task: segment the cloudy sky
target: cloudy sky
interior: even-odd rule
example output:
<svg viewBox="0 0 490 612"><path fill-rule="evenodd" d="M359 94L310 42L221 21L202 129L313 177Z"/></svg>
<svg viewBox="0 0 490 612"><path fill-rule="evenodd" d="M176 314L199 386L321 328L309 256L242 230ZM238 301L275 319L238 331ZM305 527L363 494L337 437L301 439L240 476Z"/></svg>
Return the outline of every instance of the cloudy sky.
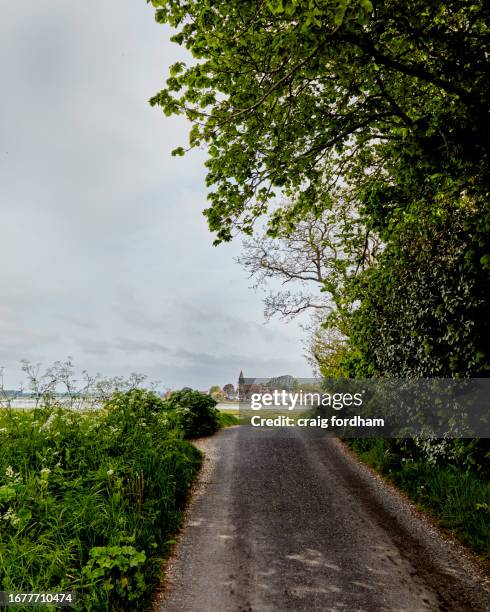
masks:
<svg viewBox="0 0 490 612"><path fill-rule="evenodd" d="M169 42L169 30L154 22L153 11L144 0L87 0L77 3L59 0L13 2L1 0L0 41L1 106L0 119L1 293L0 308L0 365L6 366L6 381L11 387L19 381L19 361L24 358L45 364L72 355L78 367L109 375L124 375L137 370L169 387L190 386L202 388L235 381L241 367L247 376L290 374L306 377L310 372L305 360L298 323L271 322L264 326L262 296L249 288L250 282L235 260L241 244L214 247L201 210L206 206L202 151L180 158L171 158L170 149L187 142L188 125L182 120L168 119L146 101L163 86L169 64L183 57L180 49Z"/></svg>

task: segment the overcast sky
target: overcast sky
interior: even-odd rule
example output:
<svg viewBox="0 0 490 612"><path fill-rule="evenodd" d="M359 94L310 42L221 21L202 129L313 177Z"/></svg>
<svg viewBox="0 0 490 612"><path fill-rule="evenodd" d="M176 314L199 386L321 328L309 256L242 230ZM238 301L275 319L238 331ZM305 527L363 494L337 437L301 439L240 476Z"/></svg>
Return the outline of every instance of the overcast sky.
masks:
<svg viewBox="0 0 490 612"><path fill-rule="evenodd" d="M182 50L169 42L169 30L154 22L152 8L143 0L87 0L77 3L64 0L26 0L19 2L0 0L1 148L0 152L1 238L0 364L6 367L6 381L11 387L20 380L18 362L24 358L45 364L72 355L78 367L108 375L126 375L134 371L145 373L166 387L192 386L199 388L236 381L240 368L246 376L309 375L297 323L272 322L264 325L262 296L249 288L250 281L234 259L240 251L240 243L215 248L201 212L206 205L202 151L180 158L170 157L171 149L187 142L188 124L150 107L147 100L163 86L169 64L182 58Z"/></svg>

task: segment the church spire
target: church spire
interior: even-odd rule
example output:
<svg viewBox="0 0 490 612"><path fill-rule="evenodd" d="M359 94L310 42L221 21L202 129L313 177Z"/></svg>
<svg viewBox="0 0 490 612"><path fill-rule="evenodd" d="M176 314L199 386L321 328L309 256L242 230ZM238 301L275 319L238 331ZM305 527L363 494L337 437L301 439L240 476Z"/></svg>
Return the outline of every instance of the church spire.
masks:
<svg viewBox="0 0 490 612"><path fill-rule="evenodd" d="M238 395L239 401L243 401L245 393L245 380L242 369L239 375L237 391L238 391Z"/></svg>

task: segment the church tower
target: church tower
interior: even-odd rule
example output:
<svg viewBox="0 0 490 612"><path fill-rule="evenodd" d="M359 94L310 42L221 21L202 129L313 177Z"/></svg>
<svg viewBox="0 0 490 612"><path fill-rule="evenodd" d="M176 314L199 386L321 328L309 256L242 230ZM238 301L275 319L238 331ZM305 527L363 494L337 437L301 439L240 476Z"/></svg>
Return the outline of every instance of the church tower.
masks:
<svg viewBox="0 0 490 612"><path fill-rule="evenodd" d="M238 397L239 401L242 401L245 397L245 380L242 369L239 374L238 385Z"/></svg>

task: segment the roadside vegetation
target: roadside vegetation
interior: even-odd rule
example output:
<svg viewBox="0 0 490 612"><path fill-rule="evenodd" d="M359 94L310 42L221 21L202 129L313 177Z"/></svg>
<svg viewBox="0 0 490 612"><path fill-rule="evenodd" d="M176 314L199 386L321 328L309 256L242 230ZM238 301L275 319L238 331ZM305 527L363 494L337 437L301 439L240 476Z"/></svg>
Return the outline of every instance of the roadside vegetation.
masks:
<svg viewBox="0 0 490 612"><path fill-rule="evenodd" d="M222 428L236 425L240 424L240 418L235 414L230 412L224 411L220 411L218 417L219 423Z"/></svg>
<svg viewBox="0 0 490 612"><path fill-rule="evenodd" d="M476 441L464 444L455 440L428 444L426 441L371 439L346 439L347 444L362 460L385 476L403 491L421 508L436 518L441 528L454 532L460 541L490 562L490 502L489 455L482 456L482 444Z"/></svg>
<svg viewBox="0 0 490 612"><path fill-rule="evenodd" d="M182 511L189 489L201 465L201 453L187 439L213 433L221 426L231 424L232 417L217 412L214 399L189 389L177 392L164 401L153 392L140 389L113 392L100 409L87 411L76 411L52 404L32 410L4 409L0 410L0 586L1 590L44 591L75 591L77 599L76 610L91 611L143 610L148 608L154 589L161 579L162 561L169 551L173 535L178 530Z"/></svg>

